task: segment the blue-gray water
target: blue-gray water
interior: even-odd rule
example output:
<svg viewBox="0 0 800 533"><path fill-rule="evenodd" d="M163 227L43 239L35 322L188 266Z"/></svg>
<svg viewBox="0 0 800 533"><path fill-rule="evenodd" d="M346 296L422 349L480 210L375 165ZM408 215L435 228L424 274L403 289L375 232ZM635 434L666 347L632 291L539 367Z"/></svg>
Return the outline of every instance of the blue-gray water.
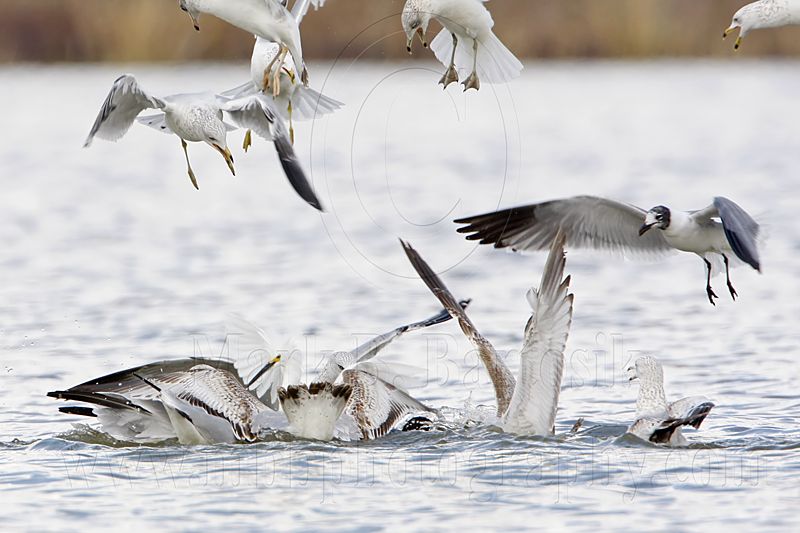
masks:
<svg viewBox="0 0 800 533"><path fill-rule="evenodd" d="M280 171L271 145L257 139L250 153L242 154L240 131L228 135L238 169L234 179L217 153L206 146L189 146L201 190L195 191L187 179L179 141L136 124L118 144L99 141L84 151L81 144L114 77L129 70L154 94L233 87L247 75L246 66L6 68L0 71L0 94L5 105L0 147L3 188L0 196L0 517L4 529L132 528L210 529L225 524L245 529L417 527L423 529L567 527L577 532L598 529L672 530L728 528L795 529L800 526L799 340L800 160L800 70L797 63L530 63L520 81L467 94L438 88L439 67L431 64L313 65L311 83L348 105L332 118L297 125L297 150L329 212L321 216L296 197ZM396 238L407 238L437 268L457 296L474 298L469 315L518 369L518 349L529 312L524 292L538 280L544 255L520 256L475 246L456 234L451 219L506 206L576 194L600 194L647 207L661 203L680 209L701 209L717 194L733 199L760 219L770 234L762 253L763 276L744 266L731 274L741 299L731 303L721 276L713 280L721 300L715 309L705 299L702 261L686 254L649 264L588 252L569 252L575 310L556 430L562 435L582 415L587 430L575 438L517 438L483 427L444 432L391 435L374 443L320 443L281 439L252 445L135 447L119 445L59 411L46 392L139 363L194 354L215 355L221 350L225 313L237 311L264 327L275 339L307 350L311 372L325 350L349 348L365 336L432 314L438 305L409 267ZM428 385L411 391L422 401L457 410L492 401L492 387L455 323L398 340L386 356L428 370ZM639 353L653 354L664 363L668 397L705 394L717 405L686 449L664 449L621 436L634 413L636 386L627 383L623 368Z"/></svg>

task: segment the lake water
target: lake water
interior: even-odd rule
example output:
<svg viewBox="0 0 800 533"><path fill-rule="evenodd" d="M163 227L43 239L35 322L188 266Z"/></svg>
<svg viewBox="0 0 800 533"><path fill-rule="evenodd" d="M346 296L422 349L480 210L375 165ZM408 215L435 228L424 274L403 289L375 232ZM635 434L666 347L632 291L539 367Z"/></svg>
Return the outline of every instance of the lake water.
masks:
<svg viewBox="0 0 800 533"><path fill-rule="evenodd" d="M0 71L0 94L5 104L0 155L0 488L2 529L210 529L225 524L241 529L448 529L569 527L571 531L722 529L790 530L800 528L800 364L800 263L800 105L800 64L787 62L529 63L523 78L506 87L485 86L478 94L438 88L439 67L428 63L372 64L344 62L311 65L312 84L348 104L333 117L297 124L296 148L329 212L321 216L296 196L281 173L272 146L257 138L248 155L240 150L241 132L229 134L238 174L232 178L221 157L207 146L189 146L201 190L190 187L179 141L136 124L121 142L80 147L114 78L127 70L154 94L228 88L247 78L244 65L7 68ZM138 447L114 442L77 418L61 414L47 392L137 364L187 355L219 355L227 311L239 312L306 354L310 376L323 354L435 312L438 304L410 269L396 237L408 238L443 277L457 297L473 297L469 315L516 369L528 309L524 292L539 280L544 254L518 255L475 246L457 234L451 219L506 206L577 194L599 194L647 207L662 203L678 209L702 209L717 194L734 199L763 222L769 236L762 253L763 275L744 267L731 273L740 298L732 303L721 276L712 280L721 299L715 309L706 301L702 261L685 253L651 264L578 250L567 255L576 300L555 439L514 437L480 426L441 432L396 434L370 443L320 443L281 438L251 445ZM465 407L493 403L492 389L470 345L453 322L396 341L385 357L426 369L428 385L411 390L416 397L457 417ZM688 430L689 448L665 449L622 436L634 413L637 386L627 382L624 369L642 352L658 356L665 368L668 399L703 394L717 404L699 431ZM587 419L580 435L563 437L578 417Z"/></svg>

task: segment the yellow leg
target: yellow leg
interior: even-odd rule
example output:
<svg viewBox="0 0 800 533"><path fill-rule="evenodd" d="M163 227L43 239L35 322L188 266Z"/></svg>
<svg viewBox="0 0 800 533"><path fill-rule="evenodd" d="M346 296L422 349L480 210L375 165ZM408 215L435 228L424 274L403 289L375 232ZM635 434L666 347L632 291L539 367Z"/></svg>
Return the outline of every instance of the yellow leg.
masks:
<svg viewBox="0 0 800 533"><path fill-rule="evenodd" d="M294 133L292 117L292 104L290 100L287 108L289 121L289 129L290 141L293 146L294 143Z"/></svg>
<svg viewBox="0 0 800 533"><path fill-rule="evenodd" d="M196 179L189 160L187 147L187 143L181 138L181 142L183 150L184 151L188 169L188 174L193 185L198 191L199 189Z"/></svg>
<svg viewBox="0 0 800 533"><path fill-rule="evenodd" d="M252 144L251 134L251 130L249 129L248 129L245 134L243 142L243 149L246 153Z"/></svg>

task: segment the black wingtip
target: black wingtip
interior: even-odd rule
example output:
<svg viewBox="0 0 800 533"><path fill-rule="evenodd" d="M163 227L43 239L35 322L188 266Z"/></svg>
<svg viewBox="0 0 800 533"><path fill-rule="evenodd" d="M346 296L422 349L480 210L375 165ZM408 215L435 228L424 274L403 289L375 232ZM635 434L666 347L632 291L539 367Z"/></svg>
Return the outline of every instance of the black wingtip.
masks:
<svg viewBox="0 0 800 533"><path fill-rule="evenodd" d="M326 212L313 189L295 155L294 151L288 138L279 137L274 140L275 147L282 167L288 180L298 195L310 205L321 212Z"/></svg>

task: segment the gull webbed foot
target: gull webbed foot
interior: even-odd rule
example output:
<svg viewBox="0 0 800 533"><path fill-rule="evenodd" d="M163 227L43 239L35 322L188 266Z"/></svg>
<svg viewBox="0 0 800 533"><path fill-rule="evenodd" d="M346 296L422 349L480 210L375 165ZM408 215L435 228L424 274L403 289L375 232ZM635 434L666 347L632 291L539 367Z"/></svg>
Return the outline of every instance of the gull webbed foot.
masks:
<svg viewBox="0 0 800 533"><path fill-rule="evenodd" d="M712 305L716 305L714 299L714 298L718 298L718 297L713 290L709 284L706 288L707 294L709 301Z"/></svg>
<svg viewBox="0 0 800 533"><path fill-rule="evenodd" d="M732 284L728 281L727 285L732 298L735 301L738 294Z"/></svg>
<svg viewBox="0 0 800 533"><path fill-rule="evenodd" d="M443 85L443 89L446 89L448 85L454 82L459 82L458 74L453 64L451 64L443 75L439 81L439 84Z"/></svg>
<svg viewBox="0 0 800 533"><path fill-rule="evenodd" d="M465 92L470 89L474 88L476 90L480 90L480 84L479 79L477 73L473 71L467 79L462 82Z"/></svg>

